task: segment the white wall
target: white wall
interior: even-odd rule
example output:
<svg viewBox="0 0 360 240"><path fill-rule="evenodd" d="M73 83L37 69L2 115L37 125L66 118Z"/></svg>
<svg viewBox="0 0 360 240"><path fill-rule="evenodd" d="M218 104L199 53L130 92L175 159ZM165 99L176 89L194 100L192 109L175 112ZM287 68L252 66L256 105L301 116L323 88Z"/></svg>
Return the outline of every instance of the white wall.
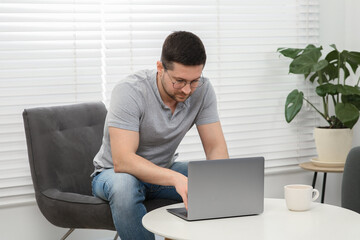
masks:
<svg viewBox="0 0 360 240"><path fill-rule="evenodd" d="M50 240L55 239L59 240L67 231L66 229L56 227L50 224L42 215L36 204L4 208L0 209L0 240L18 240L22 239L33 240ZM112 231L86 230L77 230L67 239L72 240L76 239L81 240L87 239L88 240L98 240L113 239L116 233Z"/></svg>
<svg viewBox="0 0 360 240"><path fill-rule="evenodd" d="M321 6L320 22L321 28L321 44L325 46L329 44L335 43L339 49L343 49L360 51L360 32L356 27L358 9L360 9L360 1L354 0L320 0ZM8 240L26 239L31 240L44 240L59 239L67 230L53 226L41 215L35 203L28 205L0 208L0 227L1 239ZM265 197L283 198L283 186L292 183L298 183L311 184L312 180L312 172L305 171L298 168L293 171L274 173L267 173L265 179ZM325 202L329 204L340 205L341 182L342 174L338 174L330 173L328 177ZM87 230L77 230L67 239L71 240L96 239L112 239L115 233L111 231ZM359 124L354 128L354 145L360 145ZM317 188L321 190L322 174L318 174Z"/></svg>
<svg viewBox="0 0 360 240"><path fill-rule="evenodd" d="M360 32L356 26L358 16L360 8L360 1L354 0L320 0L321 11L320 14L320 37L320 44L324 46L324 48L330 44L336 44L339 50L343 50L344 49L352 51L360 51ZM330 173L328 175L328 179L326 191L326 197L325 202L336 205L341 205L341 186L342 174L336 174ZM354 133L353 146L360 146L360 122L353 129Z"/></svg>

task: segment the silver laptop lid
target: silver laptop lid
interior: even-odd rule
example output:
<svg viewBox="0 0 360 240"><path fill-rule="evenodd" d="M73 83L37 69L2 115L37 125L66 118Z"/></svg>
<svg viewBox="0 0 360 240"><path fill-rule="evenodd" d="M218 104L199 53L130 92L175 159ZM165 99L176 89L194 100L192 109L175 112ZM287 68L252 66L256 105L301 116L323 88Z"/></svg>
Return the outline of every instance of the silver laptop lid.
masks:
<svg viewBox="0 0 360 240"><path fill-rule="evenodd" d="M193 220L237 216L259 214L263 212L264 198L264 157L253 157L251 158L244 158L217 160L195 161L189 163L188 168L188 220Z"/></svg>

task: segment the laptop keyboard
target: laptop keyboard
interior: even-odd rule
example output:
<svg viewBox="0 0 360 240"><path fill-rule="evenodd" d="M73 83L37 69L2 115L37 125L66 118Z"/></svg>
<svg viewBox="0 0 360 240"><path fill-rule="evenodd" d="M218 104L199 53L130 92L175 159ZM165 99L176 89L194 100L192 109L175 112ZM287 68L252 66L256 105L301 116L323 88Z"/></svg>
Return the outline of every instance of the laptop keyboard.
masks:
<svg viewBox="0 0 360 240"><path fill-rule="evenodd" d="M176 209L171 209L173 212L186 217L187 219L187 212L186 208L174 208Z"/></svg>

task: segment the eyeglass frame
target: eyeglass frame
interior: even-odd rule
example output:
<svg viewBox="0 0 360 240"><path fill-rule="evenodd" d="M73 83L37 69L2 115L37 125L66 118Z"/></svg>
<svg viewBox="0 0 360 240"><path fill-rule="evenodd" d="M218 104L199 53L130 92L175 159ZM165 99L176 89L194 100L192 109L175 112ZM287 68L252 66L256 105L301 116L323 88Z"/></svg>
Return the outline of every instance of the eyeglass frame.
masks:
<svg viewBox="0 0 360 240"><path fill-rule="evenodd" d="M176 80L175 78L175 82L173 82L173 78L168 72L168 70L164 63L163 65L164 69L164 70L167 74L169 77L174 89L181 89L185 87L188 83L190 86L190 88L195 89L200 87L204 84L203 77L203 73L201 73L201 77L200 75L199 80L193 80L189 82L185 80ZM196 82L201 85L199 85L195 87L190 84ZM181 83L184 85L180 87L175 87L175 84L178 84Z"/></svg>

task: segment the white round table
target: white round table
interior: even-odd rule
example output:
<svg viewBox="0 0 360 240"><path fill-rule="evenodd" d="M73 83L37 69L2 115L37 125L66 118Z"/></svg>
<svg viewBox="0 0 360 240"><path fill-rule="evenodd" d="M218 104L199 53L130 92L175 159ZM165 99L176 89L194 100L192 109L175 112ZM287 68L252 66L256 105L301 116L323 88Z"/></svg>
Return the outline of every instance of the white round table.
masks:
<svg viewBox="0 0 360 240"><path fill-rule="evenodd" d="M312 208L304 212L294 212L287 209L284 199L265 199L264 206L264 212L259 215L219 219L196 221L188 222L167 212L167 208L183 207L182 203L159 208L148 213L143 217L142 222L145 228L158 235L172 239L200 240L203 239L209 240L213 239L220 240L229 239L262 240L310 240L314 239L319 240L349 240L360 239L360 214L343 208L326 204L313 203Z"/></svg>

